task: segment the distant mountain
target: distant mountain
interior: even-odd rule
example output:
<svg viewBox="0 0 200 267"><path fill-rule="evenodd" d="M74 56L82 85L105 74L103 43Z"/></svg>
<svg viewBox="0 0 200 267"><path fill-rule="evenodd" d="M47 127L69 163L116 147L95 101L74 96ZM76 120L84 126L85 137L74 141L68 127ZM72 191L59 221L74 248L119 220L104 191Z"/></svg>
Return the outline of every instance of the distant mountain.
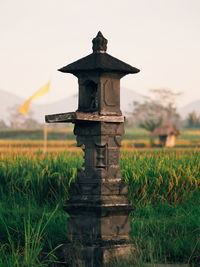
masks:
<svg viewBox="0 0 200 267"><path fill-rule="evenodd" d="M77 110L78 104L78 96L76 95L72 95L74 96L67 97L61 100L51 103L45 105L39 104L35 105L35 107L31 106L31 108L33 111L34 117L40 122L44 122L45 115L50 114L62 113L67 112L71 112Z"/></svg>
<svg viewBox="0 0 200 267"><path fill-rule="evenodd" d="M53 114L67 112L71 112L77 110L78 106L78 95L75 95L68 97L58 101L45 105L37 105L37 108L33 110L33 107L32 109L34 112L34 117L38 119L37 120L42 122L44 119L44 115L47 114ZM125 88L121 88L121 109L123 113L125 113L131 111L131 105L133 101L142 101L143 97L139 94L129 89Z"/></svg>
<svg viewBox="0 0 200 267"><path fill-rule="evenodd" d="M140 102L144 101L144 96L130 89L125 88L121 88L120 104L122 112L126 115L126 113L132 111L133 107L133 102L136 101Z"/></svg>
<svg viewBox="0 0 200 267"><path fill-rule="evenodd" d="M77 100L78 102L77 96L72 96L70 97L62 99L64 100L56 101L56 102L44 105L40 104L37 104L33 102L31 103L30 110L33 111L33 116L36 120L40 122L44 122L44 118L45 114L61 113L63 112L76 110L77 106ZM4 90L0 90L0 121L2 118L6 123L9 117L9 110L13 108L14 106L18 106L22 105L25 101L27 99L24 99L13 94L5 91Z"/></svg>
<svg viewBox="0 0 200 267"><path fill-rule="evenodd" d="M36 120L40 122L44 122L44 116L47 114L54 114L58 113L69 112L77 110L78 106L78 95L72 95L74 96L66 97L58 101L44 105L33 102L31 104L31 109L33 112L33 116ZM0 120L2 119L6 122L9 117L9 109L15 106L20 105L26 100L11 93L1 90L0 91ZM132 90L125 88L121 88L121 110L125 115L132 110L132 105L133 101L137 101L141 102L144 101L144 96ZM182 118L186 118L187 114L195 110L197 114L200 114L200 100L197 100L188 104L183 107L179 108L178 110Z"/></svg>
<svg viewBox="0 0 200 267"><path fill-rule="evenodd" d="M40 122L44 122L44 116L47 114L54 114L58 113L69 112L77 110L78 104L78 95L72 95L74 96L66 97L58 101L44 105L33 102L31 104L31 109L33 112L33 116L36 120ZM6 122L9 117L9 111L12 107L21 105L26 100L11 93L7 92L3 90L0 90L0 120L2 119ZM121 88L121 110L125 115L132 110L132 105L133 101L138 101L140 102L144 101L144 96L132 90L125 88ZM198 114L200 114L200 100L197 100L186 105L178 109L179 113L180 113L182 118L185 118L190 112L194 111Z"/></svg>
<svg viewBox="0 0 200 267"><path fill-rule="evenodd" d="M33 101L31 104L31 109L33 112L33 117L40 122L44 122L44 116L47 114L54 114L58 113L69 112L77 110L78 106L78 95L72 95L74 96L67 97L61 100L51 103L45 105L39 104L35 104ZM9 112L9 108L11 108L15 106L16 105L21 105L26 100L13 94L0 90L0 120L2 119L7 122ZM129 112L132 109L131 104L135 101L141 101L143 100L143 96L129 89L125 88L121 88L121 109L123 113Z"/></svg>
<svg viewBox="0 0 200 267"><path fill-rule="evenodd" d="M198 114L200 115L200 100L196 100L198 101L194 101L182 107L178 110L182 118L184 118L190 113L194 111Z"/></svg>

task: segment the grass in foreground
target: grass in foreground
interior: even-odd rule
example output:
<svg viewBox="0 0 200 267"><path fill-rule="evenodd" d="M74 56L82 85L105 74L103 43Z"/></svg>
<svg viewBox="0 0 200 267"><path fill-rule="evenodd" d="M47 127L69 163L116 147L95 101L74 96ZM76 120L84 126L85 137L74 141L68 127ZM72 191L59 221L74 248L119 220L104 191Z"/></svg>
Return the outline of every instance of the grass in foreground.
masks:
<svg viewBox="0 0 200 267"><path fill-rule="evenodd" d="M143 207L137 207L133 215L131 235L139 250L143 262L160 263L185 263L192 264L195 266L199 266L200 258L200 227L199 229L200 221L200 202L199 191L198 194L192 196L187 202L177 206L167 203L163 203L155 205L151 204Z"/></svg>
<svg viewBox="0 0 200 267"><path fill-rule="evenodd" d="M176 262L196 264L200 263L200 188L200 152L162 152L124 153L121 158L121 162L123 178L129 185L129 196L135 208L132 218L132 226L131 235L140 252L139 262ZM76 175L76 168L81 166L82 159L80 154L72 153L64 153L56 156L55 154L45 156L39 153L34 156L5 156L1 159L0 174L0 267L50 266L51 263L59 260L56 256L56 248L65 241L66 229L65 230L67 215L62 210L62 205L69 198L68 191L69 185Z"/></svg>

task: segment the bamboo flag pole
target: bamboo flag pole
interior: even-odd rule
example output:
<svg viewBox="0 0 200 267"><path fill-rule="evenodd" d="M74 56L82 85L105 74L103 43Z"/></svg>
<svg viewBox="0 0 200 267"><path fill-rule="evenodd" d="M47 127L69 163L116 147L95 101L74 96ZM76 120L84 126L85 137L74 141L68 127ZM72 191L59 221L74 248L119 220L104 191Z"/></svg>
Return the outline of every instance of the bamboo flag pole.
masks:
<svg viewBox="0 0 200 267"><path fill-rule="evenodd" d="M47 152L47 148L48 136L48 126L46 122L44 122L43 135L43 153L45 154ZM45 112L43 113L47 114L46 110L47 111L45 107L44 110ZM50 78L49 81L49 86L48 90L50 87Z"/></svg>
<svg viewBox="0 0 200 267"><path fill-rule="evenodd" d="M43 153L46 153L47 151L47 147L48 133L48 127L46 123L44 123L44 133L43 148Z"/></svg>
<svg viewBox="0 0 200 267"><path fill-rule="evenodd" d="M50 84L50 79L49 82L44 85L38 90L27 100L19 107L19 113L24 114L28 114L29 112L30 103L34 100L49 92ZM44 140L43 151L45 154L47 150L47 146L48 132L47 125L45 122L44 127Z"/></svg>

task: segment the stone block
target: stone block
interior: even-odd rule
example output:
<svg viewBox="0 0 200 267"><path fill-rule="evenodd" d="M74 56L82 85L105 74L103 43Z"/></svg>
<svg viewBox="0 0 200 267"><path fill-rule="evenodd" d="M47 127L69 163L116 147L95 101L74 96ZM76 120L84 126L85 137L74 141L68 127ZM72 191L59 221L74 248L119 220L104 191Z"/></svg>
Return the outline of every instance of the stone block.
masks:
<svg viewBox="0 0 200 267"><path fill-rule="evenodd" d="M77 181L72 183L70 189L71 198L72 197L77 194L82 195L111 195L125 195L128 193L128 189L127 185L118 178L119 179L101 179L101 180L93 178L94 177L89 178L83 177L83 179L77 179Z"/></svg>
<svg viewBox="0 0 200 267"><path fill-rule="evenodd" d="M71 215L68 220L68 240L75 240L79 242L84 245L89 242L94 243L98 241L109 240L129 240L130 224L129 217L125 215L110 215L101 217L101 213L91 212L82 212L82 214Z"/></svg>
<svg viewBox="0 0 200 267"><path fill-rule="evenodd" d="M119 165L119 149L108 149L108 164L111 165Z"/></svg>
<svg viewBox="0 0 200 267"><path fill-rule="evenodd" d="M133 262L134 254L136 254L136 250L134 246L128 242L124 244L119 244L112 242L103 243L95 244L87 246L82 246L81 244L75 243L71 244L71 243L67 244L63 247L63 251L64 257L68 267L106 267L115 266L117 262L122 261L127 261L131 264Z"/></svg>

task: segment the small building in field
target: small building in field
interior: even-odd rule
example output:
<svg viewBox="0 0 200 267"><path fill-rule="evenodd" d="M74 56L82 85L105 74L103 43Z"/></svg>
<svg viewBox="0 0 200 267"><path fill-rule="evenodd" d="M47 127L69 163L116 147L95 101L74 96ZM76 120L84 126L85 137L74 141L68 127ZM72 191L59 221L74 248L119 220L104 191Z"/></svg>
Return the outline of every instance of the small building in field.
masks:
<svg viewBox="0 0 200 267"><path fill-rule="evenodd" d="M153 136L157 136L159 137L160 145L163 147L174 147L175 145L176 135L177 137L180 133L178 129L173 125L169 123L166 123L161 125L157 127L156 127L152 133Z"/></svg>

